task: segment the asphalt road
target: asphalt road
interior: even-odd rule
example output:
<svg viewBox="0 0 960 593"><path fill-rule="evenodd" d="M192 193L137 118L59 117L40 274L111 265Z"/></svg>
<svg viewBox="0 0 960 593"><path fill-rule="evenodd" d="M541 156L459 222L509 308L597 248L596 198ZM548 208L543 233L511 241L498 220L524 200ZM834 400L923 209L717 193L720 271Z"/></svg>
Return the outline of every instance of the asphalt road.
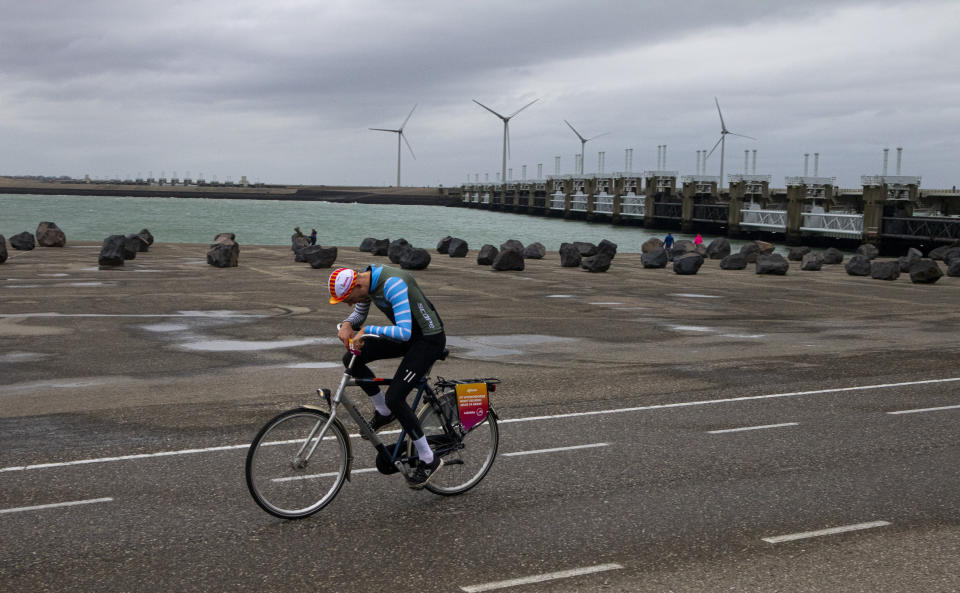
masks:
<svg viewBox="0 0 960 593"><path fill-rule="evenodd" d="M246 447L260 426L279 410L310 400L315 386L335 386L339 353L331 328L347 311L324 303L325 272L294 264L285 249L242 247L240 269L216 270L202 263L203 246L159 245L121 271L91 270L95 249L38 250L17 255L0 268L0 591L959 591L960 542L959 333L960 282L950 277L931 287L847 277L841 268L776 278L721 271L710 261L695 278L639 268L637 256L618 256L610 273L599 275L559 268L556 257L529 263L525 272L495 274L468 261L440 257L417 277L445 318L453 355L434 372L450 377L499 376L505 383L491 398L501 417L500 455L486 480L468 494L450 499L408 490L400 477L358 472L329 507L305 521L281 521L266 514L249 498L242 473ZM372 468L374 456L355 438L355 469ZM343 249L342 262L360 265L365 256Z"/></svg>

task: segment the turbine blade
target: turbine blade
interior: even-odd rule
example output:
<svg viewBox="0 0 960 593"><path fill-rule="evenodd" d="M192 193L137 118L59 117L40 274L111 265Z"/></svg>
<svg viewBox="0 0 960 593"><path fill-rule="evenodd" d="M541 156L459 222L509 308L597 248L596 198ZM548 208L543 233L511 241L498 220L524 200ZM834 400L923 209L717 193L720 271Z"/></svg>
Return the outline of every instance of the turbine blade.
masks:
<svg viewBox="0 0 960 593"><path fill-rule="evenodd" d="M737 136L753 140L757 140L756 138L744 135L731 132L727 132L731 135Z"/></svg>
<svg viewBox="0 0 960 593"><path fill-rule="evenodd" d="M720 138L714 146L707 155L706 159L707 157L708 159L710 155L712 155L716 148L721 142L723 138L723 134L721 134Z"/></svg>
<svg viewBox="0 0 960 593"><path fill-rule="evenodd" d="M473 101L502 120L505 120L509 118L507 118L476 100L474 99Z"/></svg>
<svg viewBox="0 0 960 593"><path fill-rule="evenodd" d="M417 106L417 104L415 104L399 129L402 131L404 128L406 124L412 115Z"/></svg>
<svg viewBox="0 0 960 593"><path fill-rule="evenodd" d="M718 111L719 116L721 123L722 131L726 133L726 129L724 121L722 115L717 97L715 97L715 101Z"/></svg>
<svg viewBox="0 0 960 593"><path fill-rule="evenodd" d="M508 119L512 118L539 100L539 98L537 98L532 101L519 109L512 114L506 119Z"/></svg>
<svg viewBox="0 0 960 593"><path fill-rule="evenodd" d="M402 130L387 129L377 128L368 128L369 130L382 131L397 133L398 133Z"/></svg>
<svg viewBox="0 0 960 593"><path fill-rule="evenodd" d="M416 157L414 152L404 133L400 131L400 136L403 140L405 144L406 144L414 159L416 160Z"/></svg>
<svg viewBox="0 0 960 593"><path fill-rule="evenodd" d="M577 136L582 142L585 142L586 140L567 120L563 120Z"/></svg>
<svg viewBox="0 0 960 593"><path fill-rule="evenodd" d="M612 132L607 132L599 134L587 139L588 141L604 136L608 135Z"/></svg>

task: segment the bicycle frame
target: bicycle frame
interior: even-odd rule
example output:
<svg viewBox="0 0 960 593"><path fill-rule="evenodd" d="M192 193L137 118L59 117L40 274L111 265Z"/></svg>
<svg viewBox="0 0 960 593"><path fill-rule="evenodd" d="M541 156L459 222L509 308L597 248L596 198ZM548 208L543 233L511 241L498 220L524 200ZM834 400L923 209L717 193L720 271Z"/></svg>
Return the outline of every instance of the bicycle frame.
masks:
<svg viewBox="0 0 960 593"><path fill-rule="evenodd" d="M342 404L356 424L362 436L369 441L378 452L385 455L400 473L405 473L400 454L400 446L407 433L402 428L393 452L389 451L381 439L370 427L346 391L347 387L367 385L389 385L393 379L371 378L357 378L352 376L351 372L359 354L354 353L336 391L332 396L328 389L317 389L318 394L327 401L329 408L329 417L325 423L318 422L309 435L296 456L295 463L300 466L305 465L325 436L330 426L335 423L342 423L336 414ZM427 393L436 396L429 384L429 377L425 374L418 385L417 392L411 407L416 410L424 394ZM352 449L348 453L347 480L350 480L352 465ZM303 454L312 441L313 444L305 455Z"/></svg>

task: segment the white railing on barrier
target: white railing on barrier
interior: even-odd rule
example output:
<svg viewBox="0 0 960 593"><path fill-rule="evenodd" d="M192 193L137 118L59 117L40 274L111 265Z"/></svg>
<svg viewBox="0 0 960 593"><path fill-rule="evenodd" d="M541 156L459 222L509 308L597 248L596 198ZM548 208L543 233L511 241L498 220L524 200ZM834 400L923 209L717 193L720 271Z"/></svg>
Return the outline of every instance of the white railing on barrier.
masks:
<svg viewBox="0 0 960 593"><path fill-rule="evenodd" d="M571 202L570 211L580 211L585 212L587 209L587 202L588 196L583 193L578 193L571 195Z"/></svg>
<svg viewBox="0 0 960 593"><path fill-rule="evenodd" d="M594 212L597 213L612 214L613 210L613 196L604 192L596 195L595 200Z"/></svg>
<svg viewBox="0 0 960 593"><path fill-rule="evenodd" d="M643 218L645 215L645 197L633 195L625 195L621 197L621 216L637 218Z"/></svg>
<svg viewBox="0 0 960 593"><path fill-rule="evenodd" d="M774 210L764 210L755 209L751 210L741 210L741 226L745 226L786 231L786 211Z"/></svg>
<svg viewBox="0 0 960 593"><path fill-rule="evenodd" d="M858 237L863 233L863 216L859 214L810 213L803 213L800 230L809 232L846 235Z"/></svg>
<svg viewBox="0 0 960 593"><path fill-rule="evenodd" d="M565 194L559 191L552 194L551 193L549 205L551 210L564 210L565 206Z"/></svg>

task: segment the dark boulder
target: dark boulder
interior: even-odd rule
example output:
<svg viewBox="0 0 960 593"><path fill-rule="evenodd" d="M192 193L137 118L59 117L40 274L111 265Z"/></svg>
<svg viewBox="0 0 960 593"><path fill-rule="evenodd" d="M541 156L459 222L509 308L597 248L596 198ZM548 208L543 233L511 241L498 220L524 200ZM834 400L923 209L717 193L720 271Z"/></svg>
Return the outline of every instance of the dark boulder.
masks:
<svg viewBox="0 0 960 593"><path fill-rule="evenodd" d="M494 261L499 253L499 250L491 244L485 244L480 249L478 253L477 260L478 265L492 265Z"/></svg>
<svg viewBox="0 0 960 593"><path fill-rule="evenodd" d="M869 276L871 273L871 263L869 258L862 254L855 254L849 259L845 265L845 268L848 274L854 276Z"/></svg>
<svg viewBox="0 0 960 593"><path fill-rule="evenodd" d="M909 272L912 283L925 284L931 284L937 282L943 274L937 263L930 259L921 259L912 266Z"/></svg>
<svg viewBox="0 0 960 593"><path fill-rule="evenodd" d="M8 254L6 245L6 241L3 235L0 233L0 264L4 263L8 259Z"/></svg>
<svg viewBox="0 0 960 593"><path fill-rule="evenodd" d="M646 252L641 255L641 261L644 268L665 268L668 261L667 252L662 248Z"/></svg>
<svg viewBox="0 0 960 593"><path fill-rule="evenodd" d="M861 244L857 249L856 254L862 255L866 257L870 260L872 260L879 256L879 250L875 245L871 244Z"/></svg>
<svg viewBox="0 0 960 593"><path fill-rule="evenodd" d="M295 252L307 247L310 246L310 240L307 236L295 234L291 236L291 249Z"/></svg>
<svg viewBox="0 0 960 593"><path fill-rule="evenodd" d="M811 252L811 248L807 246L799 246L795 247L791 247L789 251L787 259L790 261L803 261L803 257Z"/></svg>
<svg viewBox="0 0 960 593"><path fill-rule="evenodd" d="M914 248L909 248L907 254L907 255L898 258L899 270L903 273L909 273L910 267L922 258L922 252Z"/></svg>
<svg viewBox="0 0 960 593"><path fill-rule="evenodd" d="M612 255L602 251L593 256L582 258L581 264L581 268L593 273L606 272L610 267L612 260Z"/></svg>
<svg viewBox="0 0 960 593"><path fill-rule="evenodd" d="M391 243L389 238L379 240L374 240L373 244L371 248L371 254L375 256L387 256L388 254L389 247Z"/></svg>
<svg viewBox="0 0 960 593"><path fill-rule="evenodd" d="M499 248L501 252L508 249L513 249L523 253L525 247L521 241L514 239L510 239L501 244Z"/></svg>
<svg viewBox="0 0 960 593"><path fill-rule="evenodd" d="M521 250L510 248L500 250L492 264L492 269L499 271L521 271L525 268L523 253Z"/></svg>
<svg viewBox="0 0 960 593"><path fill-rule="evenodd" d="M363 239L357 251L370 253L373 251L374 245L377 239L372 237L368 237Z"/></svg>
<svg viewBox="0 0 960 593"><path fill-rule="evenodd" d="M318 250L323 248L318 245L313 245L301 249L295 252L295 262L300 262L304 263L309 261L307 258Z"/></svg>
<svg viewBox="0 0 960 593"><path fill-rule="evenodd" d="M207 264L221 268L234 267L238 267L239 245L233 240L234 234L219 234L215 243L211 244L210 248L207 253Z"/></svg>
<svg viewBox="0 0 960 593"><path fill-rule="evenodd" d="M145 245L140 236L136 234L129 234L125 236L124 246L125 256L126 259L135 259L137 253L145 250L140 247L146 246Z"/></svg>
<svg viewBox="0 0 960 593"><path fill-rule="evenodd" d="M748 263L755 263L757 260L757 256L760 255L760 249L756 242L749 242L742 246L739 253L745 257Z"/></svg>
<svg viewBox="0 0 960 593"><path fill-rule="evenodd" d="M731 254L731 245L728 239L724 237L718 237L711 241L710 243L706 248L706 256L710 259L722 259Z"/></svg>
<svg viewBox="0 0 960 593"><path fill-rule="evenodd" d="M943 261L949 266L954 261L960 258L960 248L952 247L944 253L943 257Z"/></svg>
<svg viewBox="0 0 960 593"><path fill-rule="evenodd" d="M731 254L723 258L720 263L720 268L726 270L742 270L746 268L748 263L748 256L742 253L734 253L736 254Z"/></svg>
<svg viewBox="0 0 960 593"><path fill-rule="evenodd" d="M406 251L412 248L411 244L403 238L392 241L388 246L387 255L392 264L399 264Z"/></svg>
<svg viewBox="0 0 960 593"><path fill-rule="evenodd" d="M952 261L949 266L947 271L947 275L951 277L960 277L960 257ZM0 242L2 242L2 236L0 236ZM2 262L1 258L0 262Z"/></svg>
<svg viewBox="0 0 960 593"><path fill-rule="evenodd" d="M453 238L450 236L446 236L440 240L437 245L436 249L438 253L443 254L448 254L448 251L450 243Z"/></svg>
<svg viewBox="0 0 960 593"><path fill-rule="evenodd" d="M823 255L810 252L804 255L801 261L801 271L820 271L824 260Z"/></svg>
<svg viewBox="0 0 960 593"><path fill-rule="evenodd" d="M672 248L668 251L668 255L673 258L683 255L687 253L696 252L697 246L690 240L683 239L681 240L675 241Z"/></svg>
<svg viewBox="0 0 960 593"><path fill-rule="evenodd" d="M871 278L881 280L886 280L890 281L895 280L900 276L900 266L899 261L893 260L888 261L871 261Z"/></svg>
<svg viewBox="0 0 960 593"><path fill-rule="evenodd" d="M44 221L40 223L36 231L37 244L42 247L64 247L66 243L66 238L64 232L53 222Z"/></svg>
<svg viewBox="0 0 960 593"><path fill-rule="evenodd" d="M540 242L535 242L528 245L524 248L523 253L525 259L542 259L546 254L546 249Z"/></svg>
<svg viewBox="0 0 960 593"><path fill-rule="evenodd" d="M664 245L663 241L659 239L654 237L649 239L642 244L641 249L641 253L647 253L654 250L658 249L662 249Z"/></svg>
<svg viewBox="0 0 960 593"><path fill-rule="evenodd" d="M615 256L618 248L617 244L605 239L603 239L597 246L598 253L605 253L610 256L612 260Z"/></svg>
<svg viewBox="0 0 960 593"><path fill-rule="evenodd" d="M100 266L110 267L123 266L125 261L124 252L125 237L122 235L112 235L104 239L98 261Z"/></svg>
<svg viewBox="0 0 960 593"><path fill-rule="evenodd" d="M771 243L763 241L757 240L753 242L759 247L760 254L767 255L772 254L775 250L775 245Z"/></svg>
<svg viewBox="0 0 960 593"><path fill-rule="evenodd" d="M578 251L581 257L589 257L595 255L597 252L597 247L595 244L587 242L574 242L573 245Z"/></svg>
<svg viewBox="0 0 960 593"><path fill-rule="evenodd" d="M431 257L428 251L424 249L411 247L405 252L400 261L401 268L411 270L422 270L427 268L431 261Z"/></svg>
<svg viewBox="0 0 960 593"><path fill-rule="evenodd" d="M823 252L823 264L839 264L844 262L844 256L843 252L833 247L831 247Z"/></svg>
<svg viewBox="0 0 960 593"><path fill-rule="evenodd" d="M235 233L219 233L214 237L213 244L224 240L236 241Z"/></svg>
<svg viewBox="0 0 960 593"><path fill-rule="evenodd" d="M28 251L34 249L36 246L34 235L25 231L10 237L9 241L12 248L17 250Z"/></svg>
<svg viewBox="0 0 960 593"><path fill-rule="evenodd" d="M153 245L155 239L151 232L145 228L138 233L143 239L147 243L148 247Z"/></svg>
<svg viewBox="0 0 960 593"><path fill-rule="evenodd" d="M758 255L756 265L756 273L768 275L786 275L789 268L789 261L780 254L772 253L770 254L762 254Z"/></svg>
<svg viewBox="0 0 960 593"><path fill-rule="evenodd" d="M328 268L332 267L336 260L338 255L338 251L337 247L322 247L318 245L314 245L303 250L305 254L305 261L309 263L313 269Z"/></svg>
<svg viewBox="0 0 960 593"><path fill-rule="evenodd" d="M677 257L676 256L673 262L673 268L675 273L681 275L693 275L697 273L704 261L703 256L698 253L688 253Z"/></svg>
<svg viewBox="0 0 960 593"><path fill-rule="evenodd" d="M582 257L578 248L574 244L568 243L562 243L560 247L559 252L562 267L577 267L580 265Z"/></svg>
<svg viewBox="0 0 960 593"><path fill-rule="evenodd" d="M460 258L466 257L469 249L467 241L457 238L451 240L448 251L449 257Z"/></svg>
<svg viewBox="0 0 960 593"><path fill-rule="evenodd" d="M953 247L949 245L945 245L933 249L928 253L927 257L932 260L943 260L945 254Z"/></svg>

